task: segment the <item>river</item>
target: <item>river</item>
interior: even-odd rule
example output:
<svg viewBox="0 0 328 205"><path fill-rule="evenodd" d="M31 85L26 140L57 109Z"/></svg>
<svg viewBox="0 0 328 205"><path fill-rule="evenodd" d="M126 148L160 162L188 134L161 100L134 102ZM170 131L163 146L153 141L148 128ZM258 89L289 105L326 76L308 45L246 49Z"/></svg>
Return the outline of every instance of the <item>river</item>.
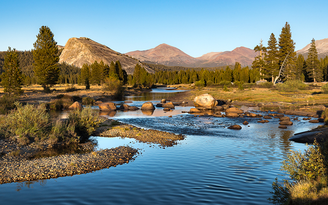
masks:
<svg viewBox="0 0 328 205"><path fill-rule="evenodd" d="M278 128L278 119L273 119L267 124L257 123L258 119L252 118L217 118L209 116L201 117L181 113L181 111L190 109L190 107L176 107L175 111L164 113L162 108L157 108L152 115L143 114L140 110L132 112L117 112L112 116L108 117L143 128L167 131L186 135L186 139L171 147L162 148L156 145L140 143L133 139L93 137L98 143L97 149L109 148L123 145L127 145L140 149L140 154L132 161L126 164L85 174L33 182L13 183L0 185L0 196L1 204L158 204L268 204L272 183L276 177L283 179L286 175L279 169L289 150L304 150L307 145L287 141L293 134L311 129L319 125L304 120L294 121L294 125L285 130ZM134 100L130 105L141 106L143 102L150 100L155 104L161 99L173 94L174 90L168 91L159 89L141 96L127 97L127 100ZM230 130L226 128L233 124L241 124L242 130ZM249 125L242 125L244 120L248 121Z"/></svg>

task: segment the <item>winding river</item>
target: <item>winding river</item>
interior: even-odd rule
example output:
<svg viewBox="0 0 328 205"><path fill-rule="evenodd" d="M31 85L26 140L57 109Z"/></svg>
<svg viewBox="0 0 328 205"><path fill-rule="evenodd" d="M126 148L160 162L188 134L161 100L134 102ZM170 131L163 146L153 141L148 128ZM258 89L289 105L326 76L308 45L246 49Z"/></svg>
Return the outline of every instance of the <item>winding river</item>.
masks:
<svg viewBox="0 0 328 205"><path fill-rule="evenodd" d="M209 116L198 117L180 112L191 108L189 107L176 107L175 111L165 113L161 108L157 108L154 113L146 114L140 111L128 112L117 112L113 115L108 117L143 128L167 131L186 135L186 139L180 142L175 146L164 149L156 145L140 143L132 139L93 137L98 143L97 149L116 147L122 145L128 145L140 149L140 153L134 160L126 164L85 174L33 182L13 183L0 185L0 196L1 204L141 204L262 204L268 204L272 183L276 177L283 180L284 176L280 168L281 164L289 150L304 150L306 145L287 141L293 134L311 129L319 125L304 120L294 121L294 125L285 130L278 129L278 119L272 119L269 123L263 124L257 123L258 119L246 118L217 118ZM127 100L134 100L130 105L141 106L143 102L151 100L154 104L178 91L157 89L152 92L141 96L127 97ZM250 125L242 125L242 129L237 131L226 128L233 124L241 124L246 119Z"/></svg>

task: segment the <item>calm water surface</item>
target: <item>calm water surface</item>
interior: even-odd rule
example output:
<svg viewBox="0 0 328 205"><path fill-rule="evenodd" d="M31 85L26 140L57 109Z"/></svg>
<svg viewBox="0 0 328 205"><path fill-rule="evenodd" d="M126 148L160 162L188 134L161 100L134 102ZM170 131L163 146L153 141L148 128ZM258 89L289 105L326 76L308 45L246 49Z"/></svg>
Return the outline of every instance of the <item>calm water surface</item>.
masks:
<svg viewBox="0 0 328 205"><path fill-rule="evenodd" d="M305 150L305 145L288 141L289 137L295 133L311 129L317 126L306 121L294 121L294 125L285 130L278 129L278 119L272 119L268 124L259 124L256 119L247 118L237 119L206 117L197 117L187 114L181 114L181 110L189 110L190 107L177 107L175 111L166 113L160 108L150 115L145 114L140 111L128 112L116 112L111 118L145 128L162 130L186 135L186 139L179 142L176 146L163 149L155 145L139 143L132 139L94 137L98 142L97 149L101 149L127 145L141 149L141 153L130 163L97 171L91 173L27 183L14 183L0 185L0 196L1 204L268 204L267 198L270 197L271 185L275 177L283 178L280 168L281 162L290 150ZM242 125L242 130L237 131L226 128L233 124L241 124L245 119L251 123L247 126ZM149 96L141 101L134 101L139 97L129 98L134 100L132 105L141 106L144 100L149 100ZM165 97L157 94L155 99L151 97L154 103Z"/></svg>

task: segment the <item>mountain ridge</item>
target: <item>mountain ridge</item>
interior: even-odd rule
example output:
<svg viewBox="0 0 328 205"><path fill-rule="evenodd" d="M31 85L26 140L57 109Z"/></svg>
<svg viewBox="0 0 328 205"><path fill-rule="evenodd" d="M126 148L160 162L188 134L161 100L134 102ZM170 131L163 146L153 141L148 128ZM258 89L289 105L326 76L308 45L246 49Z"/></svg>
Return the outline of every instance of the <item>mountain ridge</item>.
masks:
<svg viewBox="0 0 328 205"><path fill-rule="evenodd" d="M213 67L227 65L231 65L237 62L241 63L244 66L251 65L257 53L253 50L245 47L238 47L231 51L217 52L211 52L195 58L185 53L179 49L170 45L163 43L151 49L141 51L139 50L126 53L128 55L141 61L144 61L158 63L169 66L175 66L198 67Z"/></svg>
<svg viewBox="0 0 328 205"><path fill-rule="evenodd" d="M115 62L119 60L121 64L123 69L129 74L133 74L134 69L136 64L140 64L148 71L146 72L155 73L152 69L147 66L142 64L139 60L135 59L115 51L106 46L92 40L88 38L84 37L77 38L73 37L68 40L63 49L61 53L59 63L63 63L64 62L68 64L76 66L81 68L83 64L91 64L95 61L99 62L102 61L106 64L110 65L113 60Z"/></svg>

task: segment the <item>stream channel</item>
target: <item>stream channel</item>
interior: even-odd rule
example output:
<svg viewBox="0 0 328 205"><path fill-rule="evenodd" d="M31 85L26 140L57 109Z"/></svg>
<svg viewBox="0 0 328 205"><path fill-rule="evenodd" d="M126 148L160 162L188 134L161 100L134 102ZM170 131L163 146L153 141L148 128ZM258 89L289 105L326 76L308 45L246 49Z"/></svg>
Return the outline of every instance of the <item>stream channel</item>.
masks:
<svg viewBox="0 0 328 205"><path fill-rule="evenodd" d="M119 111L107 117L147 129L156 129L185 135L186 139L178 142L176 146L163 148L155 145L140 143L133 139L93 137L98 142L97 149L101 149L127 145L141 150L139 155L129 163L85 174L31 182L13 183L0 185L0 204L103 204L259 204L269 204L268 198L271 197L272 183L277 176L281 180L286 177L280 169L282 162L291 150L304 150L306 145L287 140L295 133L306 131L318 126L320 124L312 124L299 117L300 121L293 121L294 125L290 126L286 129L278 129L279 119L272 118L269 123L262 124L255 118L217 118L210 116L197 117L180 111L187 111L192 107L176 107L175 111L164 113L163 108L158 108L152 113L142 113L141 110L128 112ZM141 106L145 101L152 101L155 105L162 99L179 91L175 90L154 89L152 92L138 96L129 96L125 99L134 101L128 105ZM242 130L231 130L226 128L234 123L242 126ZM242 108L246 109L255 109L256 112L264 114L256 108ZM244 120L248 121L250 125L241 125Z"/></svg>

